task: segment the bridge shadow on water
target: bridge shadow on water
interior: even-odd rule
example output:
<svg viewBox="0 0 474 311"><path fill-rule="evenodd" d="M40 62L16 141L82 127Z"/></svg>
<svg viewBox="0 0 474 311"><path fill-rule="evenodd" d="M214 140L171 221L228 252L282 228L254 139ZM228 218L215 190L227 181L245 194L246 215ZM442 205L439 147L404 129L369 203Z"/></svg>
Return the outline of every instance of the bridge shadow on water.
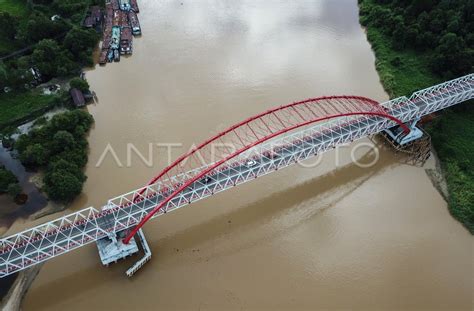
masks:
<svg viewBox="0 0 474 311"><path fill-rule="evenodd" d="M218 243L218 247L212 247L213 252L208 248L206 252L206 257L202 257L197 261L206 261L215 256L227 256L240 251L260 244L266 240L273 239L285 234L289 231L335 205L351 194L372 177L381 173L388 168L399 164L394 155L384 152L381 159L373 166L369 168L362 168L353 163L341 167L303 183L276 193L222 215L210 219L176 233L151 242L152 251L161 256L160 265L176 265L188 260L189 256L181 256L177 258L170 253L182 252L192 253L199 250L199 246L212 244L214 246ZM359 158L360 163L369 163L374 158L369 152ZM240 235L244 234L245 238L232 239L232 243L229 243L229 237L237 233ZM263 230L256 230L257 227L267 227ZM197 262L194 255L192 262Z"/></svg>
<svg viewBox="0 0 474 311"><path fill-rule="evenodd" d="M167 268L189 262L193 263L207 261L216 256L228 256L266 241L284 235L290 230L303 223L310 220L327 209L335 205L352 193L372 177L381 173L388 168L399 164L393 155L389 152L383 152L380 160L373 166L369 168L361 168L353 163L335 169L304 183L271 195L225 214L217 216L206 221L165 237L152 241L150 246L155 255L151 260L156 262L157 267ZM108 268L102 267L97 259L97 264L89 265L84 269L69 274L65 268L65 275L43 283L28 293L35 302L41 301L40 297L48 297L50 293L56 289L61 290L61 295L56 295L54 304L71 299L76 293L94 290L98 290L110 282L140 282L140 278L145 278L152 264L148 264L130 280L126 280L124 272L132 262L127 260L115 264ZM219 247L206 248L205 255L199 253L199 248L210 243L218 243ZM368 162L372 161L372 155L368 153L360 158L360 162ZM85 251L97 257L95 247L88 247ZM53 302L45 302L45 306L35 305L37 309L45 308ZM266 229L258 231L254 228L270 226L270 231ZM247 234L244 239L241 234ZM240 238L235 238L237 233ZM64 256L74 256L70 254Z"/></svg>

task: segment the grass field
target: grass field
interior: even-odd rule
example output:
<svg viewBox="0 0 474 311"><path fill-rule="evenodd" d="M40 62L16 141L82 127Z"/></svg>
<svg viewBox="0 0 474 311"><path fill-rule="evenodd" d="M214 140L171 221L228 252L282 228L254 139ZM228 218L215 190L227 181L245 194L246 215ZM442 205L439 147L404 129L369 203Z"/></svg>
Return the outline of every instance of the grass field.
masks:
<svg viewBox="0 0 474 311"><path fill-rule="evenodd" d="M27 11L26 0L0 0L0 12L6 12L12 15L20 17L23 22L27 16ZM0 55L6 55L14 51L18 48L13 42L4 38L0 37Z"/></svg>
<svg viewBox="0 0 474 311"><path fill-rule="evenodd" d="M443 116L426 127L432 138L433 145L439 157L447 181L449 193L449 209L452 215L464 225L474 235L474 172L472 168L474 164L474 106L472 102L460 105L454 109L444 112ZM366 30L368 39L372 46L376 57L376 67L383 85L385 89L392 99L403 95L409 96L414 91L442 82L444 80L432 73L429 66L430 52L423 53L407 50L400 51L393 48L391 38L384 35L376 28L369 25ZM359 5L380 5L371 0L362 0Z"/></svg>
<svg viewBox="0 0 474 311"><path fill-rule="evenodd" d="M7 12L11 14L12 15L18 16L22 16L26 15L27 11L27 9L26 0L0 0L0 11L3 12Z"/></svg>
<svg viewBox="0 0 474 311"><path fill-rule="evenodd" d="M0 0L0 12L7 12L11 14L12 15L18 16L22 16L26 15L27 11L26 0Z"/></svg>
<svg viewBox="0 0 474 311"><path fill-rule="evenodd" d="M32 92L18 93L0 93L0 130L3 128L31 115L38 111L54 105L58 100L57 96L53 96L39 95L38 91L30 91Z"/></svg>
<svg viewBox="0 0 474 311"><path fill-rule="evenodd" d="M474 235L474 172L472 168L474 167L474 109L467 106L473 103L467 103L453 111L449 111L446 113L429 128L433 143L438 155L441 160L448 186L449 194L449 208L452 215L464 224L469 231Z"/></svg>

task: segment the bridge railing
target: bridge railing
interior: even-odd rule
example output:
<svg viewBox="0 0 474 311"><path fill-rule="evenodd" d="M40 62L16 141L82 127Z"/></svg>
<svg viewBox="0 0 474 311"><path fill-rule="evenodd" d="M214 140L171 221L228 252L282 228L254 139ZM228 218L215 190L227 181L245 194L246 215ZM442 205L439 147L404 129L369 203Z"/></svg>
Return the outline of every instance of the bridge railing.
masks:
<svg viewBox="0 0 474 311"><path fill-rule="evenodd" d="M160 211L153 216L154 218L242 183L264 175L292 164L322 153L338 145L348 143L365 136L376 133L395 124L395 122L378 117L351 117L343 117L310 127L302 131L291 133L260 145L256 147L245 155L213 172L212 175L221 174L219 178L208 184L204 183L199 183L194 187L185 191L172 200ZM167 189L163 187L163 183L157 183L138 189L110 200L108 205L115 206L114 218L116 219L116 228L123 228L132 226L145 216L152 208L158 205L160 197L156 195ZM242 164L251 157L253 153L256 158L266 158L265 162L260 160L258 166L245 168ZM289 150L291 157L272 157L276 148ZM145 189L139 200L133 201L134 197ZM341 129L345 128L352 125L352 130L342 133ZM400 115L410 115L408 111L401 111ZM300 148L302 141L307 141L304 148ZM310 144L308 138L314 139ZM127 207L123 208L125 203Z"/></svg>
<svg viewBox="0 0 474 311"><path fill-rule="evenodd" d="M418 118L451 106L458 103L474 98L474 74L470 74L465 76L442 83L413 93L409 100L414 103L418 103L419 109L417 117Z"/></svg>
<svg viewBox="0 0 474 311"><path fill-rule="evenodd" d="M79 211L23 231L2 239L0 239L1 246L0 253L0 276L9 274L9 271L21 269L25 267L45 261L60 254L62 254L106 236L109 233L98 226L96 219L100 213L95 209L91 207ZM58 236L62 237L61 242L57 241Z"/></svg>
<svg viewBox="0 0 474 311"><path fill-rule="evenodd" d="M254 153L261 155L272 154L276 145L288 146L309 136L322 133L322 137L332 140L333 146L340 143L341 133L337 130L350 123L358 123L359 127L354 133L347 134L346 141L350 142L369 133L365 130L376 124L370 132L372 134L395 125L394 121L375 116L351 116L334 119L314 126L308 129L287 135L252 148L243 154L231 161L224 167L219 168L219 173L228 168L232 173L222 180L240 180L238 175L247 173L233 170L232 166L246 160ZM153 199L158 198L157 194L169 191L166 180L133 191L110 200L109 204L116 206L117 212L117 227L122 228L136 224L154 206L159 203ZM410 98L402 97L391 100L381 104L392 115L406 123L420 115L420 107L414 99L415 94ZM190 196L186 199L182 195L171 201L157 214L153 218L180 207L218 192L220 187L212 189L207 185L202 185L197 189L191 190ZM471 89L466 86L466 81L472 81L469 76L445 83L437 88L445 89L448 84L454 90L445 97L441 97L443 106L449 106L453 101L472 98ZM213 163L211 163L188 172L174 176L170 183L176 187L182 182ZM136 203L132 202L141 192L143 201ZM278 169L281 165L275 165L275 160L270 160L271 165ZM129 209L123 209L124 204L132 207ZM232 186L240 182L231 182ZM315 153L320 153L325 150L319 150Z"/></svg>
<svg viewBox="0 0 474 311"><path fill-rule="evenodd" d="M381 104L384 107L395 117L405 122L415 119L419 112L419 107L409 100L406 96L402 96L385 102Z"/></svg>
<svg viewBox="0 0 474 311"><path fill-rule="evenodd" d="M135 225L163 198L168 186L162 181L110 200L103 210L99 211L91 207L29 229L0 240L0 276L4 276L41 262ZM210 183L197 183L194 187L187 189L171 200L155 217L245 182L321 153L341 144L345 144L395 125L393 121L376 116L345 116L309 127L297 132L289 132L285 135L261 145L217 168L208 174L218 174L222 177ZM474 75L469 75L413 94L410 98L402 97L382 104L390 114L405 122L426 114L472 98L474 91ZM202 166L195 170L171 177L170 184L175 185L203 170ZM263 157L256 166L246 167L240 164L254 153ZM283 151L284 157L272 157L276 145Z"/></svg>

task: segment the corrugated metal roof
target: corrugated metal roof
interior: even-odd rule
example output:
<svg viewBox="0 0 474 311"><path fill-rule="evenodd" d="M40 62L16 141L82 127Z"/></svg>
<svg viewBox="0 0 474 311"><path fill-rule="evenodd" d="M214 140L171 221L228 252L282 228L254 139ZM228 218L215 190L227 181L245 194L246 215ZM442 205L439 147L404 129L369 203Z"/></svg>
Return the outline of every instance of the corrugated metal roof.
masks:
<svg viewBox="0 0 474 311"><path fill-rule="evenodd" d="M71 88L70 90L70 94L73 100L74 104L78 107L84 106L85 104L85 99L82 93L79 89L75 88Z"/></svg>

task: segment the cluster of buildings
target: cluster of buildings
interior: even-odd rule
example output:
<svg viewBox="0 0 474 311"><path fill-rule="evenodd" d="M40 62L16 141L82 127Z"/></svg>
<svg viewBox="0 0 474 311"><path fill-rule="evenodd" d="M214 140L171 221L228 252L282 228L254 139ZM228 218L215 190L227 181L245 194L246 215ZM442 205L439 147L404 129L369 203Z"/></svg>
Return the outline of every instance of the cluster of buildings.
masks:
<svg viewBox="0 0 474 311"><path fill-rule="evenodd" d="M107 0L105 7L105 12L103 24L103 40L99 58L99 62L102 66L108 62L120 61L120 55L128 54L132 54L133 50L133 36L141 35L141 29L137 14L139 11L137 0ZM91 16L93 15L91 10Z"/></svg>

